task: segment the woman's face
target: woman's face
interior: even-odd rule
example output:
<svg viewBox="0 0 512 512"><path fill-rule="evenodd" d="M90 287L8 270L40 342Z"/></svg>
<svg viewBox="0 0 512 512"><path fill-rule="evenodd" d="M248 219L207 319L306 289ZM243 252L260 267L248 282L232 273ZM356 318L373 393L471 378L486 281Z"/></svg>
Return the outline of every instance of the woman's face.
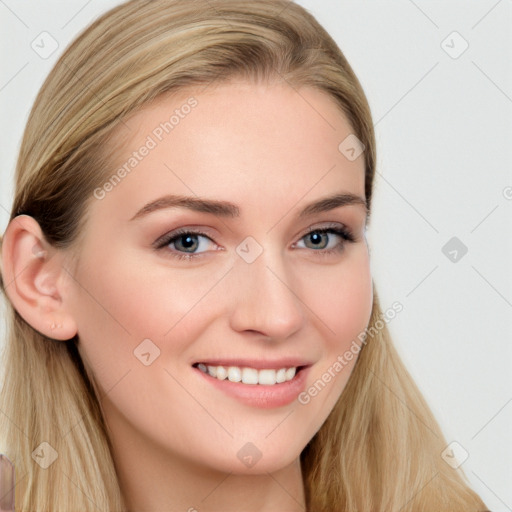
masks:
<svg viewBox="0 0 512 512"><path fill-rule="evenodd" d="M355 159L342 143L353 131L330 97L314 89L229 83L205 90L164 96L125 120L114 133L121 150L112 152L111 179L92 196L78 261L69 280L68 302L78 326L79 349L99 388L102 407L118 459L145 464L162 457L233 473L260 473L276 470L294 462L326 419L345 386L356 359L348 360L343 355L368 325L372 304L372 285L365 231L364 154ZM345 193L345 202L324 199Z"/></svg>

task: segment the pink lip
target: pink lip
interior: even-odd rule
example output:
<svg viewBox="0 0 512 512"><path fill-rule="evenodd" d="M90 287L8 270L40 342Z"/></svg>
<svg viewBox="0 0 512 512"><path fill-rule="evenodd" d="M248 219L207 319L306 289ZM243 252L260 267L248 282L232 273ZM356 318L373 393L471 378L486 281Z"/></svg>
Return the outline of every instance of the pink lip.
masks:
<svg viewBox="0 0 512 512"><path fill-rule="evenodd" d="M193 370L199 374L205 381L226 394L249 406L265 409L280 407L287 405L294 401L301 392L304 391L306 379L311 366L307 366L300 369L292 380L278 384L272 385L248 384L244 384L240 382L232 382L227 379L220 380L209 375L194 367ZM279 368L297 366L302 366L293 364L289 365L285 364ZM243 366L253 367L252 364L244 364ZM241 366L233 363L231 366ZM265 368L273 368L268 366L262 366Z"/></svg>
<svg viewBox="0 0 512 512"><path fill-rule="evenodd" d="M226 368L230 366L234 366L242 368L244 367L248 367L256 369L273 369L277 370L284 368L307 366L313 364L309 361L307 361L296 358L289 358L291 357L274 360L268 360L240 358L234 359L207 359L195 362L194 366L200 363L211 366L223 366Z"/></svg>

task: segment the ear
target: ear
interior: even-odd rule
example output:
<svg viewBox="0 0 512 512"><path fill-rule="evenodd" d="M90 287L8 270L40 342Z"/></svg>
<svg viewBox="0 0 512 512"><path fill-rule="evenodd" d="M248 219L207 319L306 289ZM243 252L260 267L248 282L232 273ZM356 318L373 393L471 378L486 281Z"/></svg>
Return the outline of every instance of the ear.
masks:
<svg viewBox="0 0 512 512"><path fill-rule="evenodd" d="M28 215L19 215L11 220L5 232L2 243L2 276L6 293L13 306L25 321L42 334L52 339L65 340L73 338L77 332L77 325L68 308L65 293L68 274L63 265L65 258L63 251L55 248L47 242L37 221Z"/></svg>

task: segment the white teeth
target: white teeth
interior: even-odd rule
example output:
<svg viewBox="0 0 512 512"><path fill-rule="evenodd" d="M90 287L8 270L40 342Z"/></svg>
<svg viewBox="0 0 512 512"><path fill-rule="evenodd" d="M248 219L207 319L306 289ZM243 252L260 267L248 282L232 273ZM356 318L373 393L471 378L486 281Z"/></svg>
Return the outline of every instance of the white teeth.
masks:
<svg viewBox="0 0 512 512"><path fill-rule="evenodd" d="M223 366L219 366L217 367L216 368L216 378L218 378L220 380L224 380L227 376L227 370Z"/></svg>
<svg viewBox="0 0 512 512"><path fill-rule="evenodd" d="M259 384L266 385L272 385L276 383L276 371L272 369L263 369L258 371L258 380Z"/></svg>
<svg viewBox="0 0 512 512"><path fill-rule="evenodd" d="M277 383L281 383L286 381L286 369L284 368L280 369L276 372L276 381Z"/></svg>
<svg viewBox="0 0 512 512"><path fill-rule="evenodd" d="M256 369L244 367L242 370L242 382L245 384L258 384L258 372Z"/></svg>
<svg viewBox="0 0 512 512"><path fill-rule="evenodd" d="M290 368L289 367L286 371L286 380L290 380L294 377L296 372L296 368L294 367Z"/></svg>
<svg viewBox="0 0 512 512"><path fill-rule="evenodd" d="M228 374L228 379L232 382L239 382L242 380L241 369L237 367L229 367L227 372Z"/></svg>
<svg viewBox="0 0 512 512"><path fill-rule="evenodd" d="M232 366L226 368L222 366L212 366L199 363L197 366L199 370L210 375L212 377L222 380L227 379L232 382L241 382L245 384L253 385L257 384L264 385L273 385L292 380L296 374L297 367L283 368L278 370L270 369L264 369L258 370L253 368L245 367L241 368Z"/></svg>

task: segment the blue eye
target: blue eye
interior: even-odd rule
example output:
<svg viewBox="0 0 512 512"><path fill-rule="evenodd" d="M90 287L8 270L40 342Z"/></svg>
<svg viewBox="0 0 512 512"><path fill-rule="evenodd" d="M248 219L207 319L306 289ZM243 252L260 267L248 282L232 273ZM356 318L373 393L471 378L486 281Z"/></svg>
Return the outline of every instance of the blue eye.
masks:
<svg viewBox="0 0 512 512"><path fill-rule="evenodd" d="M319 229L314 229L308 232L302 238L313 245L308 246L306 242L306 248L316 250L320 249L323 254L330 254L341 251L344 248L345 242L353 242L354 240L352 234L345 229L337 228L323 228ZM343 240L343 242L336 242L335 237L332 236L335 235ZM334 240L334 244L330 243Z"/></svg>
<svg viewBox="0 0 512 512"><path fill-rule="evenodd" d="M212 239L203 232L185 229L181 229L162 236L153 244L156 249L167 249L173 258L191 260L199 257L208 250L208 244L207 240L214 243ZM340 253L344 249L346 242L354 242L355 239L349 230L337 226L335 227L317 228L311 230L301 237L300 241L296 245L305 239L305 247L299 247L311 250L319 255L326 256L336 253Z"/></svg>
<svg viewBox="0 0 512 512"><path fill-rule="evenodd" d="M172 256L181 259L187 259L189 260L201 254L201 252L193 252L200 248L204 248L205 243L201 244L197 239L202 238L212 241L205 233L187 230L179 230L168 234L155 242L157 249L162 249L173 245L178 252L175 251L171 251ZM179 253L182 249L186 252Z"/></svg>

